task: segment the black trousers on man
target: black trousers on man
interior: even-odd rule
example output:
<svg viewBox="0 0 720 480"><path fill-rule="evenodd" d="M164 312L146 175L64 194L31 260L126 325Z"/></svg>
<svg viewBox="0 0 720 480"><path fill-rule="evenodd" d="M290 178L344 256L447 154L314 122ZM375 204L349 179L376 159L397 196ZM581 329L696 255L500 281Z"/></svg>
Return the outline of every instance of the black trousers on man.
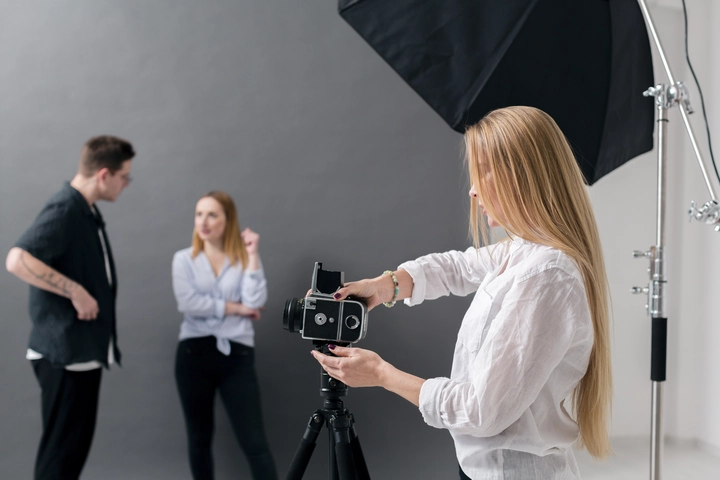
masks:
<svg viewBox="0 0 720 480"><path fill-rule="evenodd" d="M35 480L77 480L88 456L95 428L100 385L102 372L102 368L81 372L76 372L54 367L46 359L32 360L33 369L41 388L41 402L43 431L36 459L34 476Z"/></svg>
<svg viewBox="0 0 720 480"><path fill-rule="evenodd" d="M197 480L212 480L214 476L211 448L214 429L214 402L216 391L220 394L236 437L247 458L254 480L275 480L277 476L273 459L268 446L263 426L259 388L254 366L254 349L231 341L231 352L228 357L217 350L215 336L185 339L179 343L176 356L175 373L177 385L184 413L188 438L189 459L193 478Z"/></svg>

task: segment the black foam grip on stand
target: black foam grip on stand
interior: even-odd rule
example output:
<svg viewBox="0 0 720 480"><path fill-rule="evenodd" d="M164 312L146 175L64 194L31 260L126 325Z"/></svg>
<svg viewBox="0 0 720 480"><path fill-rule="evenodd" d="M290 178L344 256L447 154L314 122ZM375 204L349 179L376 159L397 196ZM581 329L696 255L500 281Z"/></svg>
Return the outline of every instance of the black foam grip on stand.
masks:
<svg viewBox="0 0 720 480"><path fill-rule="evenodd" d="M667 344L667 318L652 318L652 325L651 364L651 380L660 382L666 380Z"/></svg>

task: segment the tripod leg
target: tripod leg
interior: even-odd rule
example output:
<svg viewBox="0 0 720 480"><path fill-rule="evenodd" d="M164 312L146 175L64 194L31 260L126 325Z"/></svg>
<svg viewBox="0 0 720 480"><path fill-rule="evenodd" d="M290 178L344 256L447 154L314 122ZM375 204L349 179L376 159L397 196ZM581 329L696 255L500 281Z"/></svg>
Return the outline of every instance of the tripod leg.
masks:
<svg viewBox="0 0 720 480"><path fill-rule="evenodd" d="M286 480L300 480L304 474L316 445L317 438L323 426L324 418L320 411L316 411L310 419L309 422L294 456L286 476Z"/></svg>
<svg viewBox="0 0 720 480"><path fill-rule="evenodd" d="M357 480L350 435L350 417L346 414L332 416L329 421L334 438L334 443L338 469L340 480Z"/></svg>
<svg viewBox="0 0 720 480"><path fill-rule="evenodd" d="M328 476L329 474L328 480L339 480L340 476L338 470L338 463L336 454L334 430L328 422Z"/></svg>
<svg viewBox="0 0 720 480"><path fill-rule="evenodd" d="M353 457L355 462L357 480L370 480L370 476L358 437L354 425L354 416L350 415L351 420L350 429L350 442L351 444Z"/></svg>

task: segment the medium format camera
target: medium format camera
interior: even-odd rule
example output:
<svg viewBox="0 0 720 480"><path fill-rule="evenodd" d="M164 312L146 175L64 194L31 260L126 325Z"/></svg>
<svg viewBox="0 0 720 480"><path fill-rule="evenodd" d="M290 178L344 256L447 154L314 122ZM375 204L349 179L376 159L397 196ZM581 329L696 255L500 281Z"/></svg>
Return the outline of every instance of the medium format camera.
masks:
<svg viewBox="0 0 720 480"><path fill-rule="evenodd" d="M333 294L343 285L344 273L322 270L322 263L316 262L312 278L311 292L303 299L293 298L286 301L283 317L283 327L290 332L299 332L303 338L323 342L345 344L355 343L363 339L366 335L368 319L368 312L366 304L358 300L348 299L340 301L334 299Z"/></svg>

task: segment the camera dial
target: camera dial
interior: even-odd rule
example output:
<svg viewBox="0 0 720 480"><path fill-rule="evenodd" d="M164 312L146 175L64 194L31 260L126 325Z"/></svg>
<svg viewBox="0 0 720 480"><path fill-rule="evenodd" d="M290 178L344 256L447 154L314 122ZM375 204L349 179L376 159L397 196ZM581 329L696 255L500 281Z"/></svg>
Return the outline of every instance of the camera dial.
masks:
<svg viewBox="0 0 720 480"><path fill-rule="evenodd" d="M353 315L349 315L345 320L345 326L350 329L354 330L355 329L360 325L360 321L357 316Z"/></svg>

